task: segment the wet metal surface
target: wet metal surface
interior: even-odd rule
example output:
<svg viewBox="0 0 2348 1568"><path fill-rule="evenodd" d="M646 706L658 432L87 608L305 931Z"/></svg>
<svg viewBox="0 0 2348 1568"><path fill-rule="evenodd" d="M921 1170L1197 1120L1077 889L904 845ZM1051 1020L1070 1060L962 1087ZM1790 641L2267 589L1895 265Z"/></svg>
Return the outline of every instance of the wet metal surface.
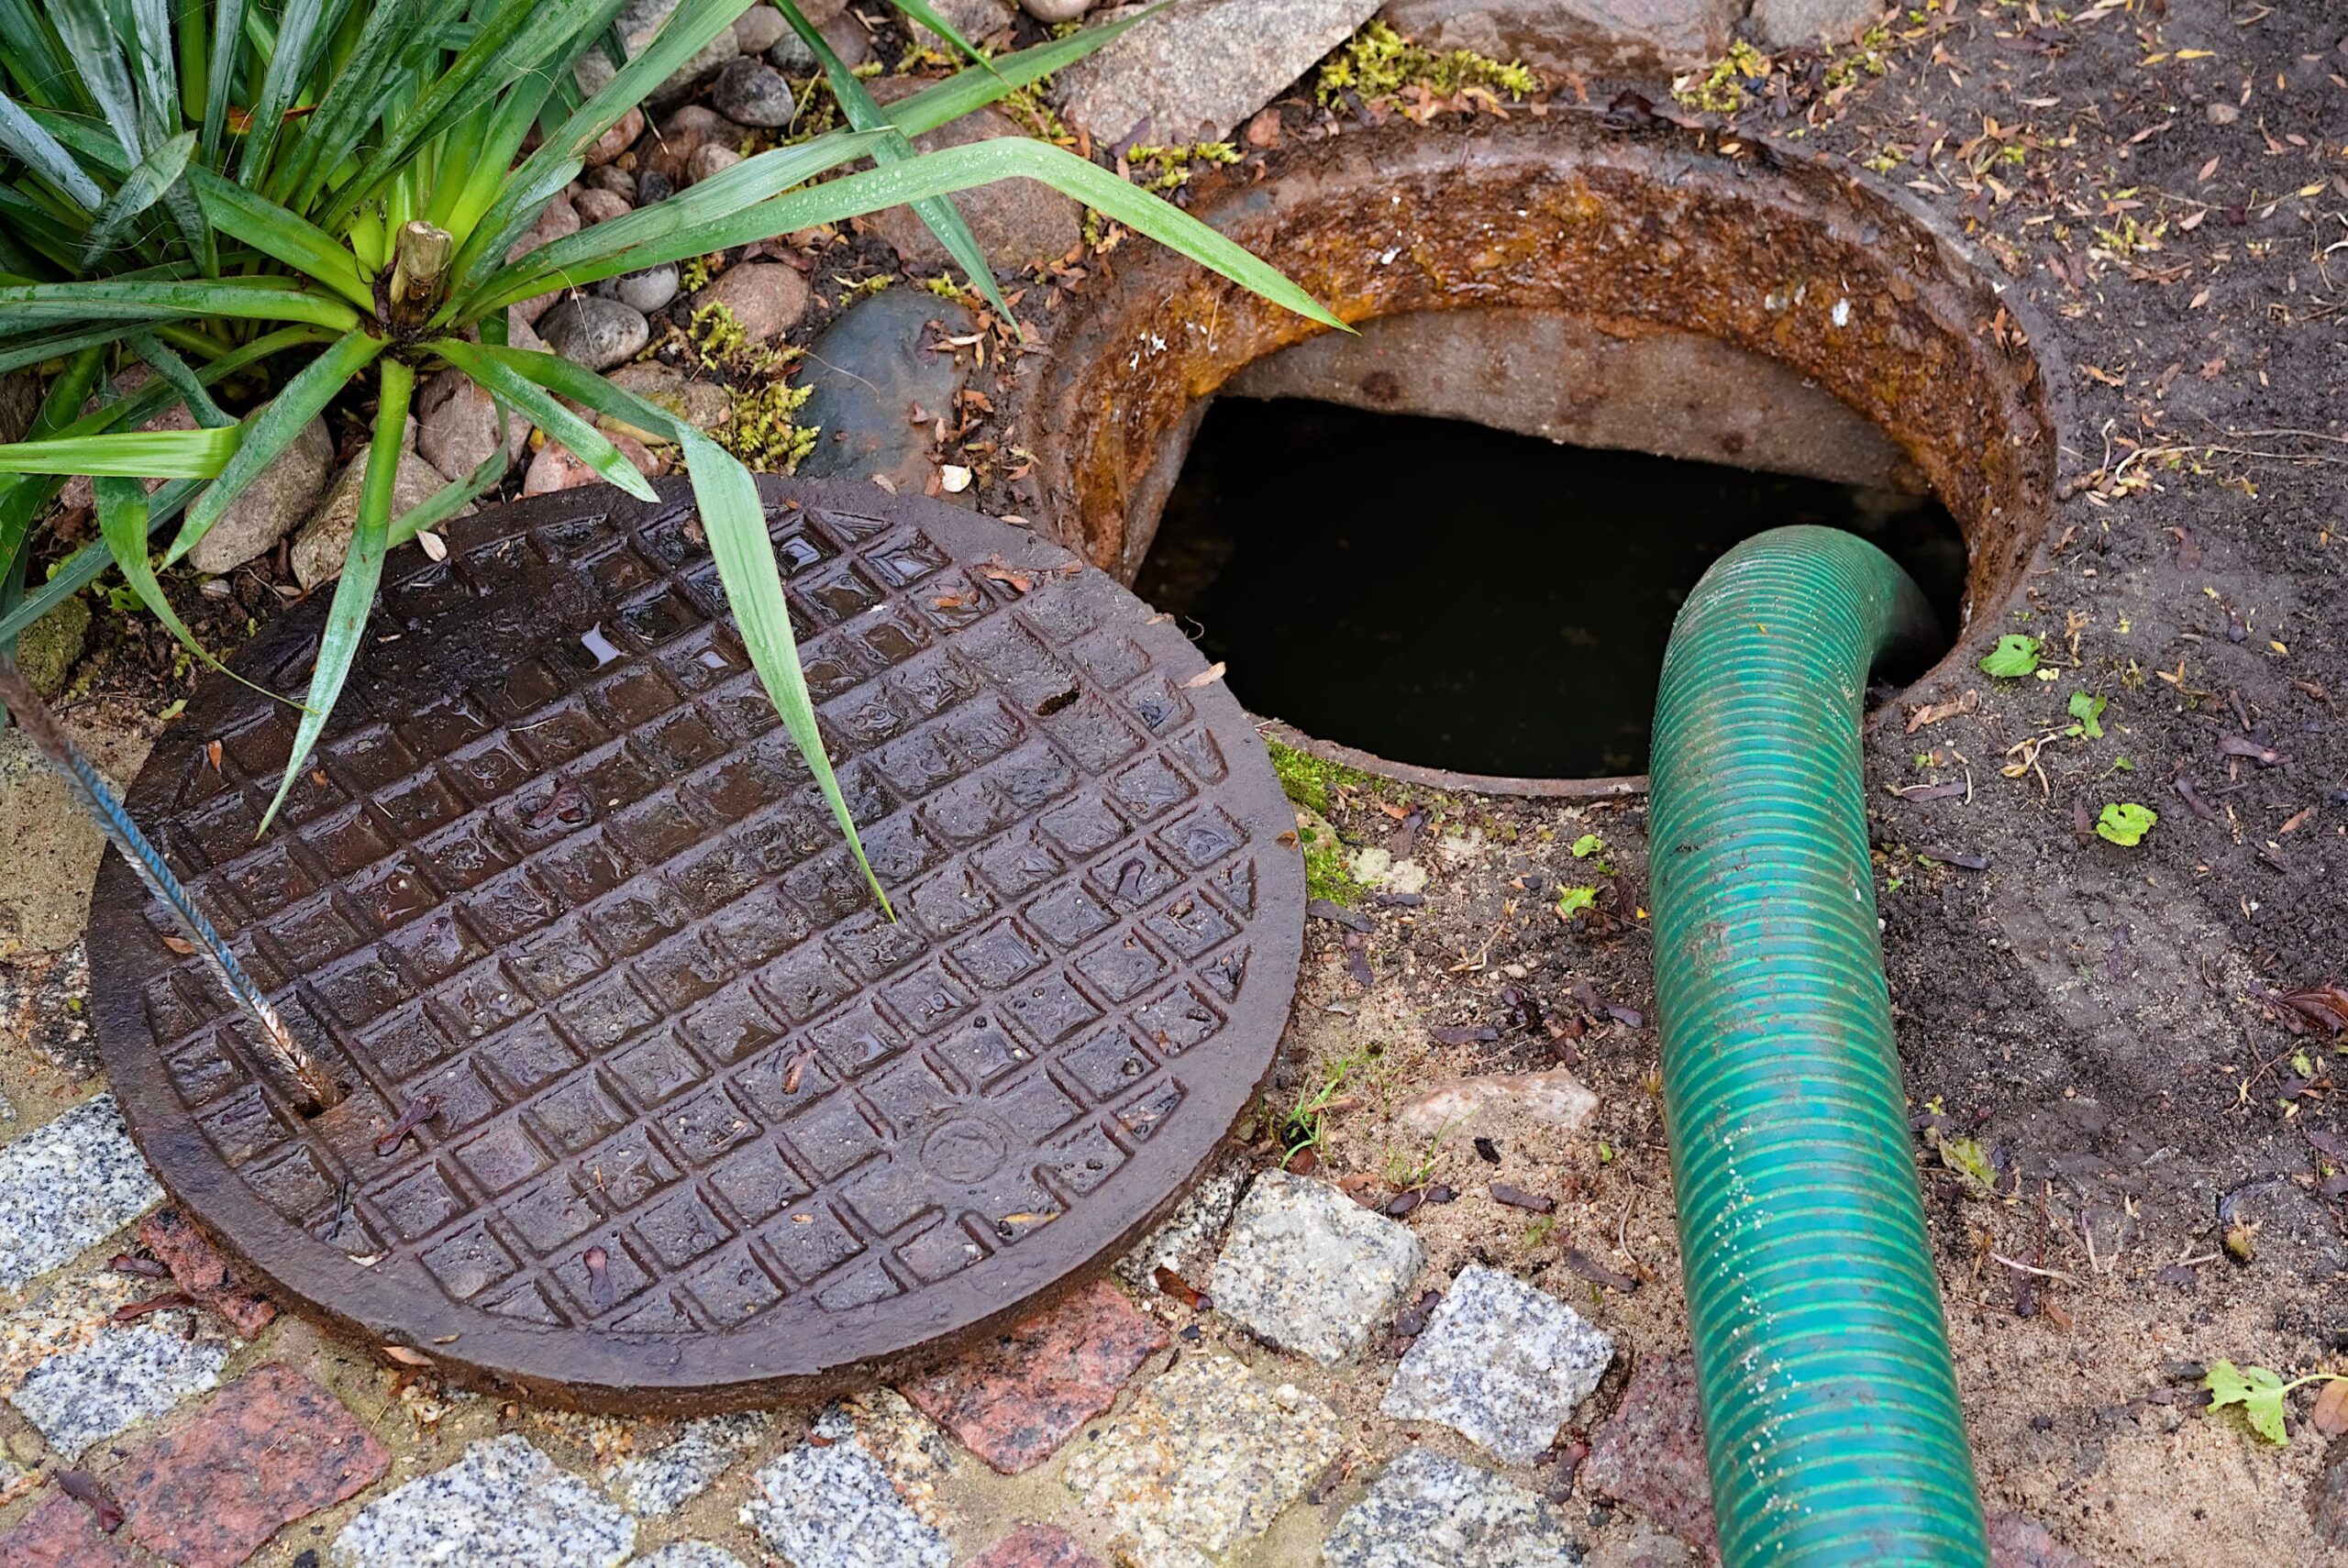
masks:
<svg viewBox="0 0 2348 1568"><path fill-rule="evenodd" d="M991 519L865 487L761 481L832 756L902 923L881 919L732 633L686 492L644 506L604 486L524 502L457 524L446 563L397 558L341 707L278 827L254 839L299 714L222 679L205 682L156 749L128 798L303 1042L349 1090L332 1110L311 1115L118 859L102 871L91 927L99 1043L136 1138L182 1202L286 1297L393 1353L506 1392L593 1408L701 1410L815 1391L942 1352L1069 1286L1173 1206L1268 1070L1294 985L1304 896L1290 814L1246 717L1175 628L1057 547ZM325 609L324 598L271 627L238 662L275 691L300 690Z"/></svg>

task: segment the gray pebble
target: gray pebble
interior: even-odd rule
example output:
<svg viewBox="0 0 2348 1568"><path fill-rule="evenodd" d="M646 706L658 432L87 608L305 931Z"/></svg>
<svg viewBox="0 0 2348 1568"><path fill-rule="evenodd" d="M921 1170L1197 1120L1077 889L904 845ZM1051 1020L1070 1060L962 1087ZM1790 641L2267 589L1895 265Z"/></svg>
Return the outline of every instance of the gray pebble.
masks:
<svg viewBox="0 0 2348 1568"><path fill-rule="evenodd" d="M650 337L649 326L642 311L621 302L588 294L566 297L548 309L535 325L538 334L555 353L596 370L605 370L625 362L647 347Z"/></svg>
<svg viewBox="0 0 2348 1568"><path fill-rule="evenodd" d="M788 127L795 117L796 103L789 84L777 71L755 59L736 59L719 72L710 100L718 112L740 125L762 127Z"/></svg>

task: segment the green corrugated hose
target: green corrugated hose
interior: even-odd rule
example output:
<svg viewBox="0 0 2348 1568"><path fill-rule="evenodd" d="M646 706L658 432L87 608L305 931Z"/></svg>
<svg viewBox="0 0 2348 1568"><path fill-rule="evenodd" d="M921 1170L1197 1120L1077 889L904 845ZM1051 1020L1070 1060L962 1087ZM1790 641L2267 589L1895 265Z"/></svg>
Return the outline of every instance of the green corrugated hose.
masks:
<svg viewBox="0 0 2348 1568"><path fill-rule="evenodd" d="M1866 541L1829 528L1779 528L1737 547L1711 568L1678 616L1661 676L1653 740L1650 869L1663 1076L1687 1293L1723 1567L1865 1564L1978 1568L1988 1561L1985 1532L1926 1231L1881 962L1865 812L1859 724L1868 668L1879 659L1922 650L1934 635L1934 615L1907 574Z"/></svg>

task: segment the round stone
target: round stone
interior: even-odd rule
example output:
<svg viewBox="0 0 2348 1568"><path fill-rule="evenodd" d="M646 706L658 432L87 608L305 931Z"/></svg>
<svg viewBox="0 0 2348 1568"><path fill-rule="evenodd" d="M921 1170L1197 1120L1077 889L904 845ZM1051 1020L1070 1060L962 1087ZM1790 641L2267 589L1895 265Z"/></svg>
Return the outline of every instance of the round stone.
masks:
<svg viewBox="0 0 2348 1568"><path fill-rule="evenodd" d="M751 341L762 343L773 339L798 324L810 305L810 286L795 268L782 262L747 262L735 265L700 292L694 301L696 307L717 304L725 306Z"/></svg>
<svg viewBox="0 0 2348 1568"><path fill-rule="evenodd" d="M633 308L648 315L664 307L676 297L680 285L680 271L674 263L663 263L655 267L624 276L615 281L615 296Z"/></svg>
<svg viewBox="0 0 2348 1568"><path fill-rule="evenodd" d="M762 127L787 127L795 117L796 105L791 87L780 73L754 57L732 61L719 72L710 97L714 109L739 125Z"/></svg>
<svg viewBox="0 0 2348 1568"><path fill-rule="evenodd" d="M644 313L617 300L585 293L562 297L534 322L536 330L553 352L595 370L608 370L633 358L646 347L651 335Z"/></svg>
<svg viewBox="0 0 2348 1568"><path fill-rule="evenodd" d="M504 1394L605 1410L737 1408L892 1376L1034 1310L1161 1220L1257 1097L1288 1014L1301 946L1303 878L1290 811L1250 721L1176 626L1069 553L1025 530L911 495L762 478L759 491L828 745L895 920L878 907L733 631L687 485L648 505L600 485L490 510L448 525L446 559L403 548L386 563L373 635L275 826L255 839L301 714L224 677L202 681L130 790L129 804L225 928L298 1041L347 1091L325 1110L301 1099L118 858L102 870L91 925L97 1039L133 1133L183 1207L266 1276L271 1294L401 1361ZM298 689L327 621L325 595L273 622L238 657L239 673L270 690Z"/></svg>
<svg viewBox="0 0 2348 1568"><path fill-rule="evenodd" d="M626 197L613 191L599 186L581 191L571 202L583 226L591 226L626 215L631 210L631 204Z"/></svg>

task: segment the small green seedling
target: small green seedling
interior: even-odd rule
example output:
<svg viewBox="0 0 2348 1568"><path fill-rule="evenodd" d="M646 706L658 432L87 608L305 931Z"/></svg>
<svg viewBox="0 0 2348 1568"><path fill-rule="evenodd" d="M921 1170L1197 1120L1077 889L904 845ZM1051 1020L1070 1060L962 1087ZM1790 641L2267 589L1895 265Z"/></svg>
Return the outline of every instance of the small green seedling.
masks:
<svg viewBox="0 0 2348 1568"><path fill-rule="evenodd" d="M2006 679L2016 679L2030 675L2038 668L2040 642L2028 635L2009 633L2001 635L1995 648L1979 662L1979 668L1989 676Z"/></svg>
<svg viewBox="0 0 2348 1568"><path fill-rule="evenodd" d="M1571 852L1577 859L1589 859L1603 849L1603 839L1596 834L1584 834L1571 845ZM1605 860L1592 860L1593 867L1600 875L1614 875L1614 868Z"/></svg>
<svg viewBox="0 0 2348 1568"><path fill-rule="evenodd" d="M2108 704L2108 699L2083 691L2073 692L2068 704L2068 714L2077 722L2071 729L2070 733L2091 740L2103 738L2104 732L2099 720Z"/></svg>
<svg viewBox="0 0 2348 1568"><path fill-rule="evenodd" d="M2121 846L2133 846L2139 844L2158 820L2157 812L2139 803L2129 801L2108 804L2102 810L2095 825L2097 835Z"/></svg>
<svg viewBox="0 0 2348 1568"><path fill-rule="evenodd" d="M2319 1430L2335 1434L2348 1429L2348 1375L2319 1371L2288 1382L2273 1371L2258 1364L2241 1369L2226 1359L2210 1364L2202 1383L2210 1394L2212 1410L2240 1405L2250 1426L2262 1439L2281 1447L2290 1441L2283 1421L2289 1394L2309 1384L2324 1384L2310 1415Z"/></svg>
<svg viewBox="0 0 2348 1568"><path fill-rule="evenodd" d="M1578 912L1594 908L1598 889L1592 886L1567 887L1562 889L1556 906L1556 911L1562 919L1570 922Z"/></svg>
<svg viewBox="0 0 2348 1568"><path fill-rule="evenodd" d="M1937 1139L1937 1151L1944 1165L1986 1192L1995 1194L1999 1186L1999 1176L1987 1151L1977 1140L1970 1138L1954 1138L1944 1136Z"/></svg>

